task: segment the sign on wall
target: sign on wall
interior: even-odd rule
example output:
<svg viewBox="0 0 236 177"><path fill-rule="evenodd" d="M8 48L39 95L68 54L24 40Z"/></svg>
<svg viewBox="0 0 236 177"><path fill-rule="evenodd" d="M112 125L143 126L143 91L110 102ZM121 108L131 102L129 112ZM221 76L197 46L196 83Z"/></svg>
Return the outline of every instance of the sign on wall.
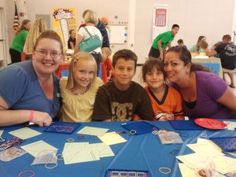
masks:
<svg viewBox="0 0 236 177"><path fill-rule="evenodd" d="M53 30L55 30L60 36L64 44L64 46L67 46L67 42L69 38L69 30L72 29L76 29L76 9L74 8L54 8L52 11L52 26Z"/></svg>
<svg viewBox="0 0 236 177"><path fill-rule="evenodd" d="M155 4L154 6L153 13L153 17L152 34L152 40L156 38L155 37L159 34L168 30L167 28L168 22L168 9L167 7L169 6L162 4Z"/></svg>

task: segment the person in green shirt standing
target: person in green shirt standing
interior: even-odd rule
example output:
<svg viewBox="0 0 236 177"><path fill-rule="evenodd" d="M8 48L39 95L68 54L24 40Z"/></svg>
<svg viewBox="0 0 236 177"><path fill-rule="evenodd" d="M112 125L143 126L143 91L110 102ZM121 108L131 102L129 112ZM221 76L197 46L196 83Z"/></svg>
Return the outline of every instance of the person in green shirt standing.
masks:
<svg viewBox="0 0 236 177"><path fill-rule="evenodd" d="M148 55L151 58L160 58L162 61L164 57L164 51L168 45L169 48L170 46L170 44L172 40L173 40L175 36L178 32L180 27L179 26L178 24L173 24L171 30L171 31L164 32L158 35L154 40Z"/></svg>
<svg viewBox="0 0 236 177"><path fill-rule="evenodd" d="M11 58L11 62L13 63L20 62L21 60L21 54L23 50L26 39L27 36L31 25L30 20L26 19L24 21L23 19L21 26L17 32L11 44L9 51Z"/></svg>

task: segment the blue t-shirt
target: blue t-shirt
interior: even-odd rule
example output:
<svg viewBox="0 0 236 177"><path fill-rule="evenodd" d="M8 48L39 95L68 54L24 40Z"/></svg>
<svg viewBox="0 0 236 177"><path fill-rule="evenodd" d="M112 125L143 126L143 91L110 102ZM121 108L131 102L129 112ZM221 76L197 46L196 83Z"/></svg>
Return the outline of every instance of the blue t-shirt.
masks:
<svg viewBox="0 0 236 177"><path fill-rule="evenodd" d="M39 111L46 112L53 118L56 117L60 107L59 83L58 79L54 76L54 98L51 100L47 98L42 89L40 85L35 72L31 61L27 61L25 62L17 63L9 66L1 70L0 71L0 95L6 102L11 110L17 110L24 109L35 110Z"/></svg>

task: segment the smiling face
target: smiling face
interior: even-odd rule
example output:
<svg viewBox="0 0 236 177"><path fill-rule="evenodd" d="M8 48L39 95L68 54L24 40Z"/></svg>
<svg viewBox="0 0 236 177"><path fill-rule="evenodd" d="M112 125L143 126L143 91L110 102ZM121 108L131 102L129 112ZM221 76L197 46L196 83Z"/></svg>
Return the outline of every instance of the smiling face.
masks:
<svg viewBox="0 0 236 177"><path fill-rule="evenodd" d="M33 52L32 58L32 62L35 70L38 75L50 75L56 71L59 66L63 61L64 58L61 50L61 46L59 42L57 40L46 38L41 38L37 43Z"/></svg>
<svg viewBox="0 0 236 177"><path fill-rule="evenodd" d="M154 67L153 66L152 70L147 72L145 76L145 81L147 84L149 88L154 89L159 89L163 87L165 83L164 73L161 71L156 69L158 68Z"/></svg>
<svg viewBox="0 0 236 177"><path fill-rule="evenodd" d="M135 61L131 60L128 60L123 58L119 58L116 63L112 70L112 71L114 78L114 80L113 78L115 84L118 89L123 90L128 89L130 85L130 83L135 73Z"/></svg>
<svg viewBox="0 0 236 177"><path fill-rule="evenodd" d="M167 75L168 80L171 82L177 83L177 84L185 79L190 73L190 68L191 64L190 63L185 65L185 64L180 58L180 54L173 51L170 51L169 53L168 51L165 57L164 65L164 69Z"/></svg>
<svg viewBox="0 0 236 177"><path fill-rule="evenodd" d="M95 62L96 61L84 59L79 59L81 60L78 60L74 67L73 74L75 87L81 89L85 89L91 84L94 79L96 75L96 68L97 66Z"/></svg>

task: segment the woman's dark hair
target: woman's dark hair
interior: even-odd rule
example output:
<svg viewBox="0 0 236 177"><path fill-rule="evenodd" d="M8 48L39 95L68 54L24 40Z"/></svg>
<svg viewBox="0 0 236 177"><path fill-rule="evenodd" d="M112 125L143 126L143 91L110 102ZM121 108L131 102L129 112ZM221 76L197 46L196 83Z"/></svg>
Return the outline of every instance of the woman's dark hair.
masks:
<svg viewBox="0 0 236 177"><path fill-rule="evenodd" d="M173 46L175 47L171 47L167 52L167 53L172 52L176 53L180 56L179 57L184 63L186 65L190 63L191 65L191 71L205 71L209 72L211 71L207 68L201 65L192 63L191 61L192 59L191 54L188 49L184 48L186 47L177 46Z"/></svg>
<svg viewBox="0 0 236 177"><path fill-rule="evenodd" d="M26 25L31 21L28 19L24 19L22 22L20 27L16 34L17 34L23 30L29 31L27 30L30 30L25 27L25 25Z"/></svg>
<svg viewBox="0 0 236 177"><path fill-rule="evenodd" d="M158 70L156 71L161 71L163 73L164 77L164 79L166 79L166 75L164 69L164 65L163 61L162 61L159 59L148 59L144 64L142 68L142 73L143 81L145 81L145 77L147 73L151 71L155 68Z"/></svg>

